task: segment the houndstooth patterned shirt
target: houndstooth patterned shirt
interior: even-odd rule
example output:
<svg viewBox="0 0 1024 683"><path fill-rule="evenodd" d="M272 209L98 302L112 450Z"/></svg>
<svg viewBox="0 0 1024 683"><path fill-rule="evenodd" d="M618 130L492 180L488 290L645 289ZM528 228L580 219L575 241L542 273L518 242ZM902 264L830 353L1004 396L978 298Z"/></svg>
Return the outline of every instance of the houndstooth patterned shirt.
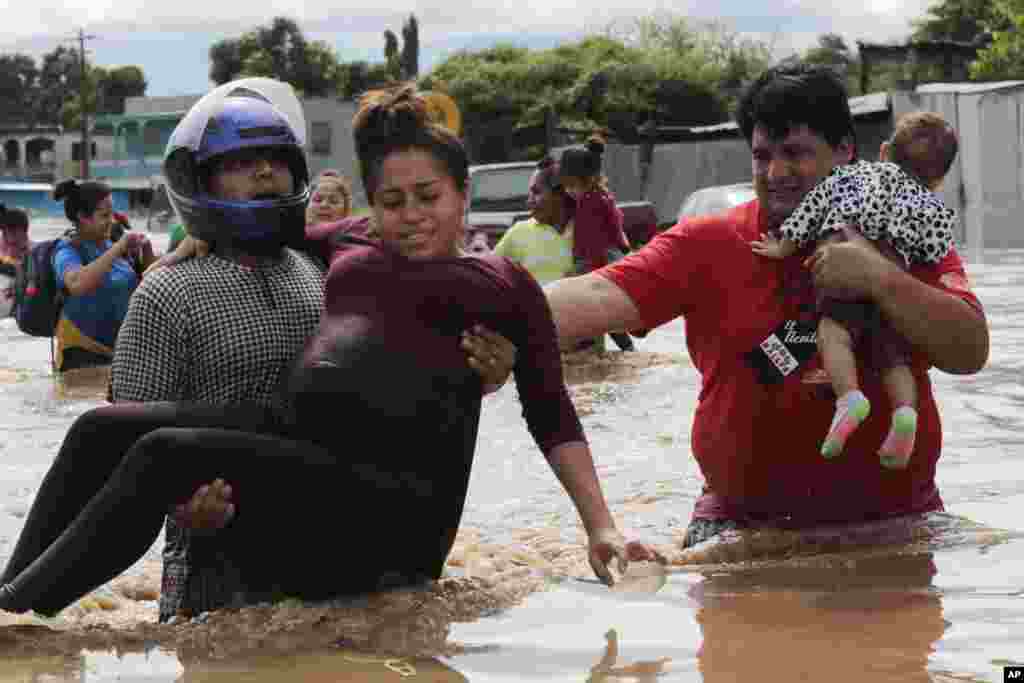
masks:
<svg viewBox="0 0 1024 683"><path fill-rule="evenodd" d="M288 249L280 263L251 269L213 255L198 258L148 274L133 295L116 344L110 391L112 401L192 401L216 404L255 402L270 406L275 400L275 392L284 372L318 327L323 305L324 269L318 261ZM183 610L197 613L229 604L242 588L236 571L216 547L215 539L192 539L168 518L160 609L161 620L166 620Z"/></svg>
<svg viewBox="0 0 1024 683"><path fill-rule="evenodd" d="M810 241L817 241L845 224L854 224L868 240L888 242L903 258L906 264L938 263L948 254L954 243L953 229L957 219L956 211L947 207L939 197L894 163L861 161L850 164L839 165L809 192L780 228L781 236L796 243L800 248Z"/></svg>

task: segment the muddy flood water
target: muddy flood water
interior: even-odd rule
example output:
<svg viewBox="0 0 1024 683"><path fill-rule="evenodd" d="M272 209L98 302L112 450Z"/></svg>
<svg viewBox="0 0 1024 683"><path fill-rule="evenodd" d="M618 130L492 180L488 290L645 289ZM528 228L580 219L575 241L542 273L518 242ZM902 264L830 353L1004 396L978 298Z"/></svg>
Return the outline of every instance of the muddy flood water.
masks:
<svg viewBox="0 0 1024 683"><path fill-rule="evenodd" d="M486 399L464 521L444 578L433 586L326 604L283 603L205 614L185 623L161 625L156 621L161 538L131 571L51 619L0 612L0 682L428 681L605 681L712 682L875 681L1003 681L1004 668L1024 662L1024 252L988 252L968 268L972 284L986 307L992 330L992 360L982 373L965 379L931 371L944 421L945 447L938 477L948 511L917 522L730 536L697 555L678 550L702 478L688 449L699 380L686 355L679 320L638 341L638 353L570 356L566 369L610 504L620 526L657 545L672 560L667 573L636 564L613 591L593 582L575 512L526 431L513 384ZM0 568L5 564L37 488L71 422L83 411L102 402L106 377L94 372L57 381L49 374L49 341L23 336L9 319L0 322ZM328 525L322 542L336 545L339 581L358 552L345 544L344 522ZM32 224L37 239L60 226ZM366 510L367 519L394 511Z"/></svg>

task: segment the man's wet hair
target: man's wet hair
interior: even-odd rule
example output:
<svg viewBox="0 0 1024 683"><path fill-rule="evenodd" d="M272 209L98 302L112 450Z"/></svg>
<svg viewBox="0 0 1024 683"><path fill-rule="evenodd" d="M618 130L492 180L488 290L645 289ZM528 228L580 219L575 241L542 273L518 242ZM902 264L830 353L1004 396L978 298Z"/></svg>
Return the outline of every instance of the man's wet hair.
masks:
<svg viewBox="0 0 1024 683"><path fill-rule="evenodd" d="M839 75L830 67L796 62L779 65L763 72L744 92L737 108L736 121L748 143L752 141L755 126L761 125L772 139L782 140L794 129L805 125L835 149L846 140L855 145L856 140L848 93Z"/></svg>

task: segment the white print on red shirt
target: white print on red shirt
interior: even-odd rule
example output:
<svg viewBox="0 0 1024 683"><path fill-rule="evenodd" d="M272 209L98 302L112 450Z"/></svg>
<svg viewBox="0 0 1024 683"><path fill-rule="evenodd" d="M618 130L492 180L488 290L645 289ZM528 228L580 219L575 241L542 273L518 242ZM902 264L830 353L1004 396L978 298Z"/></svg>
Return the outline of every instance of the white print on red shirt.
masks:
<svg viewBox="0 0 1024 683"><path fill-rule="evenodd" d="M760 347L783 376L787 376L799 367L799 363L783 342L774 334L771 335L761 342ZM787 336L793 333L794 332L787 332Z"/></svg>
<svg viewBox="0 0 1024 683"><path fill-rule="evenodd" d="M784 324L785 336L783 341L787 344L817 344L817 334L816 330L798 329L795 320L787 320Z"/></svg>

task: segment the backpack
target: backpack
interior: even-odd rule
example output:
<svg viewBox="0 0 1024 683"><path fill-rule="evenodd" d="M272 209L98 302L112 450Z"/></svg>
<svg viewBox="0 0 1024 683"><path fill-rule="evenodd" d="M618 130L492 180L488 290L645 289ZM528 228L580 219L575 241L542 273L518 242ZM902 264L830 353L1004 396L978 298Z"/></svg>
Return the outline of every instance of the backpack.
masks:
<svg viewBox="0 0 1024 683"><path fill-rule="evenodd" d="M42 337L53 337L66 294L64 287L58 288L53 263L53 259L59 240L72 236L71 230L61 237L36 243L24 257L15 282L15 296L14 315L18 328L25 334Z"/></svg>

